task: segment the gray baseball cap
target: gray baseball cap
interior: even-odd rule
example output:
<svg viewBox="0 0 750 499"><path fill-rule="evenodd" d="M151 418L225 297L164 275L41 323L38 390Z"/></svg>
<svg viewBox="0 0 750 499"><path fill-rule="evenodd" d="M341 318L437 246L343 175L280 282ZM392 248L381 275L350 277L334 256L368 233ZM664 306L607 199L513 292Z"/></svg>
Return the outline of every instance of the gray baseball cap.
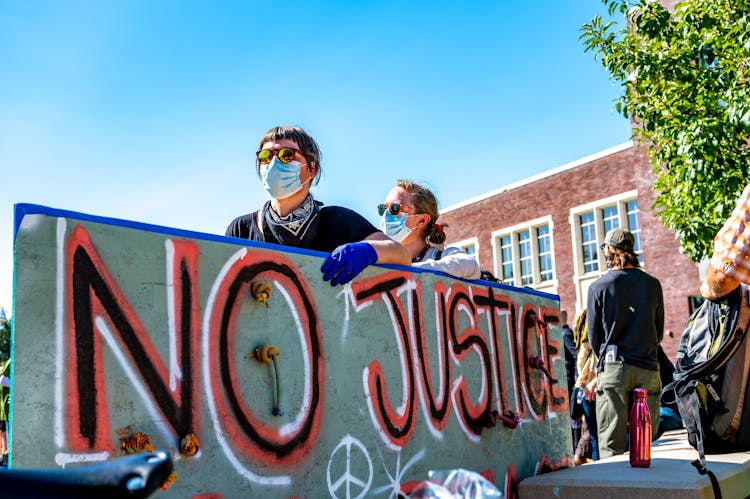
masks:
<svg viewBox="0 0 750 499"><path fill-rule="evenodd" d="M604 239L604 243L624 251L632 251L634 247L635 242L633 234L629 231L621 228L615 228L608 231Z"/></svg>

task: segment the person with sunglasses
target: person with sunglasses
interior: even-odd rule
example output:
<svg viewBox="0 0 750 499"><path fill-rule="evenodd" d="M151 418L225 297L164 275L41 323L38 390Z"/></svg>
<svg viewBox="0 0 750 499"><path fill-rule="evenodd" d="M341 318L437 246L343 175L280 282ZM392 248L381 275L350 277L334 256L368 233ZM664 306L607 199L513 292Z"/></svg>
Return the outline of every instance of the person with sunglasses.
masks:
<svg viewBox="0 0 750 499"><path fill-rule="evenodd" d="M446 235L442 226L436 223L439 214L437 200L433 193L427 188L413 181L407 180L398 180L395 187L388 194L385 202L378 205L378 213L381 217L380 227L383 232L394 240L404 245L408 251L412 262L412 266L440 271L463 279L480 279L481 271L476 259L457 247L444 247Z"/></svg>
<svg viewBox="0 0 750 499"><path fill-rule="evenodd" d="M331 253L321 268L324 281L330 281L332 286L349 282L368 266L375 263L409 265L409 257L405 248L385 235L355 211L343 207L327 206L313 198L310 189L313 181L316 185L320 177L320 150L312 136L301 128L292 126L278 126L270 130L261 138L256 157L256 171L271 199L258 211L238 217L230 223L226 231L227 236L285 245Z"/></svg>

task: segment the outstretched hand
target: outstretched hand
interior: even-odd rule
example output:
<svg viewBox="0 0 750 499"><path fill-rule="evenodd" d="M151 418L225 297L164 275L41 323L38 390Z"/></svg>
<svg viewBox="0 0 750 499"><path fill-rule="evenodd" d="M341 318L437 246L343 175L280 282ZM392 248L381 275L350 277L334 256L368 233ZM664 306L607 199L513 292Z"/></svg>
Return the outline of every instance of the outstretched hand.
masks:
<svg viewBox="0 0 750 499"><path fill-rule="evenodd" d="M337 247L326 260L322 266L323 278L326 281L330 281L332 286L348 283L362 271L366 267L376 262L378 257L376 252L372 245L366 242L362 241L358 242L345 244Z"/></svg>

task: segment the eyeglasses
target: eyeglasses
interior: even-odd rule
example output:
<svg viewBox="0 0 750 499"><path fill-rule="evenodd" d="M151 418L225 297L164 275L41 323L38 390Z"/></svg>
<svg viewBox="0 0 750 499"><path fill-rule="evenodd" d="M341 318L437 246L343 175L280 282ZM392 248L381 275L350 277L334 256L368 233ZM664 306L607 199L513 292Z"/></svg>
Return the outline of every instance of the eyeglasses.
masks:
<svg viewBox="0 0 750 499"><path fill-rule="evenodd" d="M378 215L382 216L388 209L391 215L396 216L402 212L406 213L407 208L403 204L393 202L395 203L379 204L377 206Z"/></svg>
<svg viewBox="0 0 750 499"><path fill-rule="evenodd" d="M278 157L279 161L286 164L290 162L294 159L296 152L302 152L298 149L287 147L276 150L268 149L264 149L256 152L257 161L262 165L270 164L274 156Z"/></svg>

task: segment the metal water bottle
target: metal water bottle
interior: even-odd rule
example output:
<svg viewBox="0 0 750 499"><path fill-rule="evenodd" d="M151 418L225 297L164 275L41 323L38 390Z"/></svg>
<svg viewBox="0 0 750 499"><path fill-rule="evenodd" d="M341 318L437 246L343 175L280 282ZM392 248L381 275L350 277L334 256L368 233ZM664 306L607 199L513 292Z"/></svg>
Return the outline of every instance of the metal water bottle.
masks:
<svg viewBox="0 0 750 499"><path fill-rule="evenodd" d="M651 420L649 410L647 403L647 391L642 388L635 388L634 393L635 401L631 410L629 424L629 453L630 465L634 467L650 467L651 433Z"/></svg>

